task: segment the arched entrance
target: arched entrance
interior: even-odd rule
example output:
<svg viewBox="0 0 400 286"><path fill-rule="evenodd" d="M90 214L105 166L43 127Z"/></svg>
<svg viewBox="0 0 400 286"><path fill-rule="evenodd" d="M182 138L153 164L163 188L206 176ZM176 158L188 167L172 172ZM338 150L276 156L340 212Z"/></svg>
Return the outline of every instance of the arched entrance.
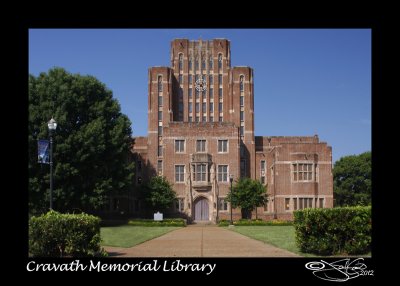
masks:
<svg viewBox="0 0 400 286"><path fill-rule="evenodd" d="M197 221L209 221L209 206L208 201L206 198L200 197L195 203L195 215L194 219Z"/></svg>

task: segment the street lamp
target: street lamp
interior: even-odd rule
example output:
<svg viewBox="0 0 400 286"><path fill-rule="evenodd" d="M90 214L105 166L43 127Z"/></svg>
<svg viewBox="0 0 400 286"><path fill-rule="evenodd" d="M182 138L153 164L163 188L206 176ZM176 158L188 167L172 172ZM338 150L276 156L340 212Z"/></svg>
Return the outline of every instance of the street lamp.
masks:
<svg viewBox="0 0 400 286"><path fill-rule="evenodd" d="M48 123L48 127L50 136L50 177L50 210L54 209L53 208L53 200L52 196L53 188L53 138L52 136L57 127L57 125L56 121L52 118Z"/></svg>
<svg viewBox="0 0 400 286"><path fill-rule="evenodd" d="M231 185L231 195L230 210L230 225L233 225L232 212L232 208L233 192L232 184L233 182L233 174L230 174L229 178Z"/></svg>

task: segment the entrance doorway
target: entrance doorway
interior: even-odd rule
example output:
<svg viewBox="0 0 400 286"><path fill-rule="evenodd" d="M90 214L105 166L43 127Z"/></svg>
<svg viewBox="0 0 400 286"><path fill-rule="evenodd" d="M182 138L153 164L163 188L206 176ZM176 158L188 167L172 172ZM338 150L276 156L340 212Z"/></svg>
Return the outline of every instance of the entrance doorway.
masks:
<svg viewBox="0 0 400 286"><path fill-rule="evenodd" d="M195 204L195 220L198 221L209 221L209 207L208 200L204 198L200 198Z"/></svg>

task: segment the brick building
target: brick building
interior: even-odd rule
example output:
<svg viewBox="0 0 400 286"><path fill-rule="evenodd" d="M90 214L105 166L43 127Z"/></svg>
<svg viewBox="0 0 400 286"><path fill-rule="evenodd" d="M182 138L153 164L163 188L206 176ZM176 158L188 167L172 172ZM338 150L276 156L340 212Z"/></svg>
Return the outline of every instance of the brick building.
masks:
<svg viewBox="0 0 400 286"><path fill-rule="evenodd" d="M268 219L276 218L291 219L293 210L311 207L333 207L332 150L325 142L320 142L318 136L299 137L254 136L254 92L253 69L246 66L231 67L230 41L222 39L190 41L186 39L174 39L171 43L171 67L151 67L148 72L148 137L134 137L132 149L136 166L135 175L135 184L139 185L155 175L164 175L172 185L179 199L175 211L195 220L211 220L229 218L229 204L224 199L230 190L229 176L233 175L234 180L245 176L259 180L266 186L269 197L268 204L257 209L257 217ZM131 204L133 211L139 212L139 202L135 201ZM240 209L234 211L234 219L240 218Z"/></svg>

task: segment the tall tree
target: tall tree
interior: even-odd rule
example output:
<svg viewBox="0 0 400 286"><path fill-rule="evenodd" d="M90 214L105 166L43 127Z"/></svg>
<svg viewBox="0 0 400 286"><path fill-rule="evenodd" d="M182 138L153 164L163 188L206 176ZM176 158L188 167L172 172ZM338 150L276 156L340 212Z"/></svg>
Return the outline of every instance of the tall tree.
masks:
<svg viewBox="0 0 400 286"><path fill-rule="evenodd" d="M54 140L53 160L54 164L54 190L53 194L54 208L59 211L67 211L76 208L85 210L99 208L112 192L125 192L130 188L133 174L133 165L130 161L129 156L131 145L131 124L127 116L121 114L119 103L112 96L112 92L102 83L93 76L85 76L69 73L61 68L53 68L46 73L42 73L37 77L29 75L29 166L29 203L31 212L42 212L46 210L49 202L49 166L37 163L37 140L49 138L47 123L52 116L58 123L57 129L53 136Z"/></svg>
<svg viewBox="0 0 400 286"><path fill-rule="evenodd" d="M173 203L177 200L175 192L170 184L165 177L161 176L154 176L148 183L144 185L142 189L143 197L145 200L151 207L155 211L164 211L173 205Z"/></svg>
<svg viewBox="0 0 400 286"><path fill-rule="evenodd" d="M366 152L359 155L346 156L335 162L333 170L334 184L334 190L335 206L343 206L366 205L371 204L371 152Z"/></svg>
<svg viewBox="0 0 400 286"><path fill-rule="evenodd" d="M242 218L251 218L251 210L256 207L264 205L267 201L266 187L261 184L258 180L253 180L249 178L240 178L233 187L233 193L229 192L225 200L231 202L233 208L239 207L241 208Z"/></svg>

